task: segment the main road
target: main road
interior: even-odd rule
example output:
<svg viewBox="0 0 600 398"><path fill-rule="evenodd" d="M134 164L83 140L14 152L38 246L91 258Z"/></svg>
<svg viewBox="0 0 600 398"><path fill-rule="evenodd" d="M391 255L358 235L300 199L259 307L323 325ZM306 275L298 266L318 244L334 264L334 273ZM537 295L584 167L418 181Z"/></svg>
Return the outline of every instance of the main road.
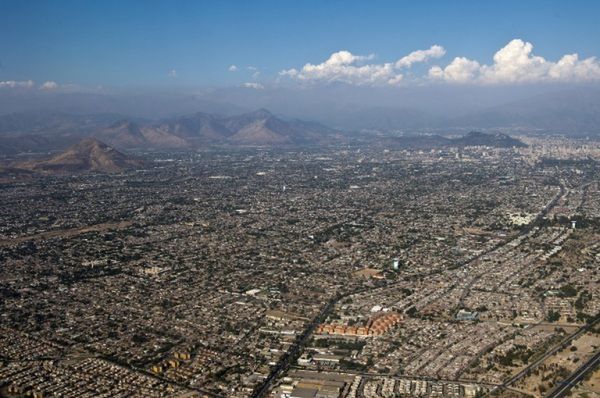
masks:
<svg viewBox="0 0 600 398"><path fill-rule="evenodd" d="M594 327L600 320L600 315L594 319L594 320L578 329L578 330L563 339L563 340L548 351L541 357L504 382L498 387L490 391L491 394L498 389L510 388L510 386L524 377L531 371L535 369L539 366L549 357L569 346L572 341L576 339L582 334ZM595 364L598 365L598 359L596 358L600 353L598 351L587 364L594 362L595 357ZM580 370L586 366L584 365L566 379L563 383L570 379L575 375L577 375ZM594 367L587 368L586 372L593 368ZM489 394L484 395L488 396Z"/></svg>
<svg viewBox="0 0 600 398"><path fill-rule="evenodd" d="M587 373L596 369L600 364L600 352L598 352L588 361L578 369L565 380L558 385L555 389L545 396L545 398L561 398L566 396L572 388L580 381L584 378Z"/></svg>
<svg viewBox="0 0 600 398"><path fill-rule="evenodd" d="M270 387L273 381L295 361L304 346L318 325L319 324L326 320L334 306L334 305L340 298L339 296L331 299L319 313L296 339L288 351L282 356L277 364L271 371L267 378L263 382L252 394L250 398L259 398L263 397Z"/></svg>

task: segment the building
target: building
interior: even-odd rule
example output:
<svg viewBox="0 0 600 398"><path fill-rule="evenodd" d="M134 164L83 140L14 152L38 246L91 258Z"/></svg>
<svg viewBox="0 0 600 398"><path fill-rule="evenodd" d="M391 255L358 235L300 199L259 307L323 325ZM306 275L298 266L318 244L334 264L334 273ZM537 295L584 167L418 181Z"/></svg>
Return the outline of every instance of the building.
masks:
<svg viewBox="0 0 600 398"><path fill-rule="evenodd" d="M479 316L478 312L473 311L469 311L462 309L461 308L456 315L456 319L460 321L472 321L477 320Z"/></svg>

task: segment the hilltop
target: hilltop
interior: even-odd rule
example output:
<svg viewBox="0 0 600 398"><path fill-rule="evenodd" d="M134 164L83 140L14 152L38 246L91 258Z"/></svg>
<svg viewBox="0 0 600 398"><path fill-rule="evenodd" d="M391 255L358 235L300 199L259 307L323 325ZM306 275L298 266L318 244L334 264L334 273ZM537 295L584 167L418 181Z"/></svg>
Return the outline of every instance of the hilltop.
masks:
<svg viewBox="0 0 600 398"><path fill-rule="evenodd" d="M34 160L18 164L18 168L29 170L40 173L47 174L62 174L92 172L114 173L121 172L127 169L143 166L144 162L136 158L126 155L110 146L94 138L86 138L47 160Z"/></svg>

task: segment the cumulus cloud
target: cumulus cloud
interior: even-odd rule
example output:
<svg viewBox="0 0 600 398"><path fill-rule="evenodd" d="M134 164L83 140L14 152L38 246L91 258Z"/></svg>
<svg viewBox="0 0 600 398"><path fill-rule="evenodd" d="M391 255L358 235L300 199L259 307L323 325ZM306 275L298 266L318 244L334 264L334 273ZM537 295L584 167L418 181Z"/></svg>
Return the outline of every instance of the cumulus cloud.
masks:
<svg viewBox="0 0 600 398"><path fill-rule="evenodd" d="M436 65L429 70L429 77L434 80L441 80L453 83L505 84L546 82L575 82L600 80L600 62L594 57L580 60L578 54L569 54L564 56L557 62L549 61L542 57L533 54L533 44L519 39L514 39L494 54L492 65L481 65L476 61L461 57L457 57L444 68Z"/></svg>
<svg viewBox="0 0 600 398"><path fill-rule="evenodd" d="M420 50L414 51L407 55L399 59L395 64L396 68L409 68L415 63L421 62L425 62L433 58L440 58L444 56L446 52L442 46L436 45L432 45L429 49L425 50Z"/></svg>
<svg viewBox="0 0 600 398"><path fill-rule="evenodd" d="M426 77L431 81L443 81L458 84L509 84L551 82L583 82L600 80L600 61L594 57L581 59L578 54L568 54L553 62L533 53L533 44L515 38L495 53L492 64L486 64L466 57L458 56L445 66L436 65L430 68ZM406 71L418 63L424 63L442 57L447 53L443 46L433 45L427 49L413 51L393 62L372 63L373 55L357 55L347 51L339 51L332 54L323 62L316 64L308 63L299 69L294 68L281 71L279 77L288 77L297 81L308 83L328 83L339 82L356 85L367 86L397 85L405 81L405 71L409 81L421 82L422 78Z"/></svg>
<svg viewBox="0 0 600 398"><path fill-rule="evenodd" d="M300 70L294 68L281 71L279 75L289 77L296 80L306 82L319 82L328 83L339 82L362 86L396 85L403 81L404 75L397 70L404 68L410 68L414 63L425 62L432 58L439 58L445 54L444 47L435 45L426 50L417 50L401 58L395 62L375 63L369 63L375 55L357 55L345 50L332 53L328 59L319 64L306 63Z"/></svg>
<svg viewBox="0 0 600 398"><path fill-rule="evenodd" d="M12 81L0 81L0 89L3 88L31 88L34 86L34 82L32 80L22 81L16 81L10 80Z"/></svg>
<svg viewBox="0 0 600 398"><path fill-rule="evenodd" d="M246 82L241 85L242 87L247 88L253 89L260 90L264 89L264 86L262 84L254 82Z"/></svg>
<svg viewBox="0 0 600 398"><path fill-rule="evenodd" d="M40 86L40 90L50 91L53 90L57 89L59 87L57 83L53 81L47 81Z"/></svg>
<svg viewBox="0 0 600 398"><path fill-rule="evenodd" d="M178 76L177 70L173 69L168 72L168 77L173 78L177 78Z"/></svg>
<svg viewBox="0 0 600 398"><path fill-rule="evenodd" d="M373 55L367 56L355 55L347 51L339 51L331 55L327 60L320 64L315 65L308 63L303 66L301 70L291 69L280 72L280 75L287 76L300 81L314 81L330 83L333 82L341 82L358 85L371 85L384 84L401 79L396 74L392 63L376 64L361 64L365 61L372 59Z"/></svg>
<svg viewBox="0 0 600 398"><path fill-rule="evenodd" d="M234 72L238 71L238 67L235 65L231 65L228 67L228 71L230 72Z"/></svg>
<svg viewBox="0 0 600 398"><path fill-rule="evenodd" d="M462 57L456 57L446 68L442 69L441 67L437 66L432 67L429 71L429 77L433 79L441 79L449 81L458 82L462 83L471 81L475 79L479 73L481 67L478 62Z"/></svg>
<svg viewBox="0 0 600 398"><path fill-rule="evenodd" d="M569 54L563 56L561 59L550 67L548 74L551 79L558 80L565 80L582 81L600 79L600 62L594 57L587 58L583 60L579 60L578 54Z"/></svg>

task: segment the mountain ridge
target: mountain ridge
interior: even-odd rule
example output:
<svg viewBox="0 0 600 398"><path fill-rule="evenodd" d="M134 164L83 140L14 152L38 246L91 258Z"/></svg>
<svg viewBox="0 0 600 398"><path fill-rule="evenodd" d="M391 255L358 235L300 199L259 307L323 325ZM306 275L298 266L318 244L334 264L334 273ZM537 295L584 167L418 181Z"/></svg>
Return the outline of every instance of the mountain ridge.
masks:
<svg viewBox="0 0 600 398"><path fill-rule="evenodd" d="M300 144L333 142L341 137L338 131L315 122L307 122L296 120L289 121L279 118L264 108L255 111L234 116L221 116L201 112L168 119L140 127L132 127L124 122L119 126L102 130L95 135L116 147L127 149L139 147L157 149L192 148L213 145L227 145L273 146L289 144Z"/></svg>

